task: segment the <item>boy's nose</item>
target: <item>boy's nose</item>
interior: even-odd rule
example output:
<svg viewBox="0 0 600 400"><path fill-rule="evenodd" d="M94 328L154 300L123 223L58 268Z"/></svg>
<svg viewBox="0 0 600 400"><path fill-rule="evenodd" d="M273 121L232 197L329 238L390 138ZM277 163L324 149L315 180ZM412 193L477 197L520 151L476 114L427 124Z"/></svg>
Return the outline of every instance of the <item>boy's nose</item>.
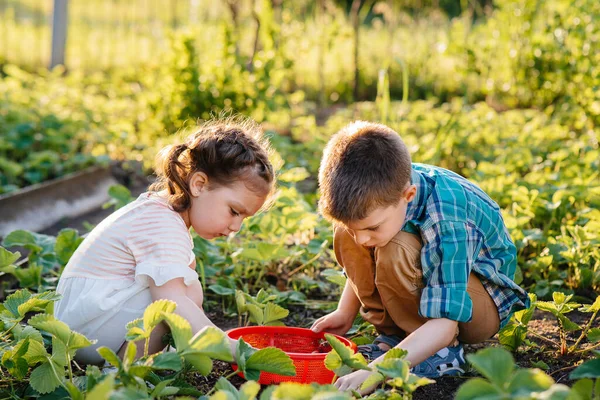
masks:
<svg viewBox="0 0 600 400"><path fill-rule="evenodd" d="M357 244L361 245L365 245L370 239L368 235L364 233L356 233L355 236L355 240Z"/></svg>

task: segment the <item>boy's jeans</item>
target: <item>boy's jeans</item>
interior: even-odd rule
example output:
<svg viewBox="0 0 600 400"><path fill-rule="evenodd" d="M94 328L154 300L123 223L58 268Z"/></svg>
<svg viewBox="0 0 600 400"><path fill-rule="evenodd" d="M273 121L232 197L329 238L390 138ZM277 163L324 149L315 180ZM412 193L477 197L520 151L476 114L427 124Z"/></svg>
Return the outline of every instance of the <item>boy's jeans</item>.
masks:
<svg viewBox="0 0 600 400"><path fill-rule="evenodd" d="M337 260L344 269L351 285L361 302L361 314L364 319L374 325L378 332L389 335L395 334L403 337L413 332L428 320L418 315L421 290L424 286L420 261L421 241L416 235L401 231L384 247L373 249L366 248L357 244L349 233L343 228L336 228L334 236L334 248ZM496 334L499 329L499 318L496 305L476 275L471 272L467 291L473 301L473 314L471 322L458 324L458 339L464 343L480 343Z"/></svg>

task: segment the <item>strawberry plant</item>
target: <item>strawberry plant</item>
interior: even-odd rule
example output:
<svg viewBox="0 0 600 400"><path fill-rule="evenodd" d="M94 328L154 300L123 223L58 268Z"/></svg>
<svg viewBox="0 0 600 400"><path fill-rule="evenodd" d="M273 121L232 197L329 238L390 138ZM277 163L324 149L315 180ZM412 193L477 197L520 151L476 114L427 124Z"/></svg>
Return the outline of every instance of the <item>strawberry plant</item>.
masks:
<svg viewBox="0 0 600 400"><path fill-rule="evenodd" d="M566 385L555 384L552 378L539 369L516 369L513 357L509 352L500 348L488 348L467 356L468 362L484 377L470 379L460 387L456 395L456 400L470 400L487 398L492 399L546 398L551 399L566 399L570 389Z"/></svg>

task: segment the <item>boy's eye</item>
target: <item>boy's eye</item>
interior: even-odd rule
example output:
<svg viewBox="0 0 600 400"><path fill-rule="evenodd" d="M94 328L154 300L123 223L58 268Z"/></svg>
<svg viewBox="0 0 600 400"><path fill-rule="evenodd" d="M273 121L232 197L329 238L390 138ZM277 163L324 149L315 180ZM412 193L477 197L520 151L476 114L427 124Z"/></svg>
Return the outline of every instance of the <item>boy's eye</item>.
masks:
<svg viewBox="0 0 600 400"><path fill-rule="evenodd" d="M372 227L367 229L367 230L372 231L377 231L379 227L380 226L375 226L377 227Z"/></svg>
<svg viewBox="0 0 600 400"><path fill-rule="evenodd" d="M230 208L230 211L231 215L236 217L240 215L239 213L232 208Z"/></svg>

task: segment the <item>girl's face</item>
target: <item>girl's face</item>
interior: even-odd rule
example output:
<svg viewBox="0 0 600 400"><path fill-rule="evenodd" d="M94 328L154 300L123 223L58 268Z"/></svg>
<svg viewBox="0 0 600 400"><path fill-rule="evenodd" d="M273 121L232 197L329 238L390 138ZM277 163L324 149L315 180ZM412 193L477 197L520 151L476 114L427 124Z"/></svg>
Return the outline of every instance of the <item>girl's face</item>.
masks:
<svg viewBox="0 0 600 400"><path fill-rule="evenodd" d="M222 236L226 236L239 230L244 219L255 214L263 205L269 193L258 193L247 188L243 181L238 181L228 186L218 186L210 189L205 173L197 172L192 177L190 181L190 190L192 195L190 208L181 214L188 228L192 226L198 235L205 239L212 239Z"/></svg>

